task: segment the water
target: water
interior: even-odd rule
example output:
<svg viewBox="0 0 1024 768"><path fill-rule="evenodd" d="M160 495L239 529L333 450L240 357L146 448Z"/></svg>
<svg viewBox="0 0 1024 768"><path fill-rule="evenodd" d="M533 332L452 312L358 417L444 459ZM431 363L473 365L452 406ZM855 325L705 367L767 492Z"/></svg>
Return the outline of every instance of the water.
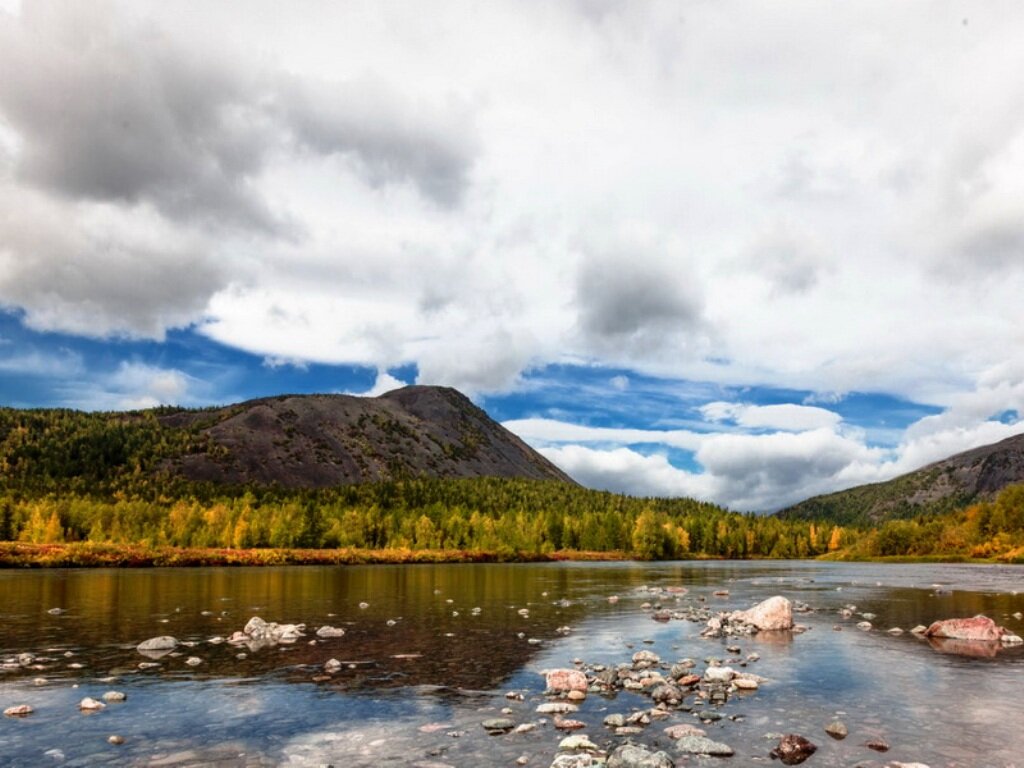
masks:
<svg viewBox="0 0 1024 768"><path fill-rule="evenodd" d="M0 571L0 659L28 651L45 659L27 667L8 664L0 673L0 709L26 702L36 709L28 718L0 718L0 765L226 765L447 766L550 765L563 734L546 721L529 733L488 736L479 724L509 708L515 722L540 722L544 668L571 666L574 658L605 665L626 662L638 649L651 649L668 662L691 656L701 672L706 657L728 658L727 644L762 657L745 668L768 679L757 692L735 696L721 708L724 720L705 726L709 736L736 749L731 765L770 764L771 734L800 732L820 747L805 766L882 766L892 761L923 762L932 767L1024 766L1024 649L973 649L976 655L956 655L908 634L892 637L883 630L982 612L1021 635L1024 623L1012 616L1024 610L1024 568L1008 566L839 564L807 562L628 563L31 571ZM688 587L688 595L661 600L669 608L701 605L720 610L744 608L777 593L815 609L797 619L809 628L804 634L773 633L737 640L699 638L702 625L685 621L655 622L640 605L653 598L640 587ZM305 622L308 636L293 644L254 650L206 642L241 629L253 614L277 622ZM606 749L625 740L601 726L605 714L650 707L650 699L624 691L613 699L591 694L574 717L588 723L584 733ZM669 720L652 723L633 741L665 749L683 766L715 762L677 754L662 729L673 723L700 724L690 712L675 712ZM192 643L144 670L135 647L144 638L168 634ZM79 713L78 702L110 690L124 691L129 698L94 714ZM837 614L847 603L877 615L869 633ZM834 742L822 729L837 714L851 729L848 739ZM346 628L345 637L308 644L322 623ZM863 746L871 738L884 738L892 747L884 756ZM331 657L345 663L337 675L323 676L321 665ZM106 742L113 733L126 739L119 747ZM191 655L203 659L195 668L184 662ZM507 691L522 693L523 701L506 699Z"/></svg>

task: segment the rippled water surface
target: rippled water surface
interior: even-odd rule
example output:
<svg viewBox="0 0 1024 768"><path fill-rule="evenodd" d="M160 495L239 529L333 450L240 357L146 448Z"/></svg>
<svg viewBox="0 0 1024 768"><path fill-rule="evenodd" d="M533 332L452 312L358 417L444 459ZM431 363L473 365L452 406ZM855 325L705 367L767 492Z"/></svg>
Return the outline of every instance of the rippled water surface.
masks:
<svg viewBox="0 0 1024 768"><path fill-rule="evenodd" d="M701 672L707 658L761 658L745 667L767 679L757 692L734 696L720 708L724 719L704 726L709 736L736 749L733 759L697 758L677 754L663 729L674 723L699 723L691 712L678 711L629 739L666 750L681 765L771 765L768 753L781 733L800 732L820 747L806 766L882 766L892 761L921 762L932 766L1024 766L1024 649L936 647L907 633L896 637L884 630L981 613L1024 635L1024 567L779 562L631 564L629 563L32 571L0 571L0 709L27 703L36 711L26 718L0 717L0 766L191 765L480 766L549 766L564 735L534 709L543 702L544 668L628 662L635 650L651 649L667 662L691 657ZM659 602L666 608L744 609L777 593L814 609L797 617L809 630L802 634L768 633L738 640L700 638L701 624L683 620L656 623L644 603ZM583 732L606 750L625 740L602 726L604 715L651 707L649 698L624 691L613 698L590 694L574 717L588 724ZM255 649L208 642L241 629L254 614L268 621L306 623L307 636L292 644ZM190 644L154 661L135 651L140 640L166 634ZM539 724L529 733L488 736L480 722L498 716ZM78 711L80 699L110 690L126 692L128 699L91 715ZM875 616L871 632L855 628L862 615L844 620L837 611L850 604ZM849 726L849 738L834 742L822 728L837 715ZM345 637L309 643L324 623L346 628ZM877 737L892 745L883 756L864 745ZM325 676L322 664L332 657L344 663L340 672ZM655 594L650 588L686 587L686 595ZM14 657L25 652L41 657L24 666ZM116 747L106 741L114 733L126 741ZM739 655L725 651L734 642L743 648Z"/></svg>

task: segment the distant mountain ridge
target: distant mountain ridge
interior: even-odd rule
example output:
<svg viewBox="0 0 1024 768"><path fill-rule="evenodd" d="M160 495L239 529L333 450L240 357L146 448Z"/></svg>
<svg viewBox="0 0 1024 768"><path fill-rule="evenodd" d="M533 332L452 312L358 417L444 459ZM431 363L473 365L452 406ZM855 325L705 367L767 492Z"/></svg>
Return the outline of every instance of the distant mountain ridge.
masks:
<svg viewBox="0 0 1024 768"><path fill-rule="evenodd" d="M1024 435L1017 435L995 443L966 451L885 482L860 486L843 491L813 497L776 513L779 517L791 519L825 519L840 524L875 524L892 519L906 519L922 514L952 511L972 502L990 499L1008 485L1024 482Z"/></svg>
<svg viewBox="0 0 1024 768"><path fill-rule="evenodd" d="M311 489L406 478L470 478L487 477L550 480L574 483L566 474L494 420L457 390L445 387L410 386L375 397L343 395L278 395L227 406L192 410L172 407L121 413L89 413L59 409L0 409L0 487L23 493L95 492L108 493L150 487L158 493L169 481Z"/></svg>
<svg viewBox="0 0 1024 768"><path fill-rule="evenodd" d="M457 390L448 387L408 386L373 398L347 395L301 395L264 398L208 412L185 411L160 417L166 426L186 427L199 424L212 445L211 450L170 459L165 466L188 480L314 488L419 476L460 478L481 477L510 477L573 482L566 474L490 417Z"/></svg>

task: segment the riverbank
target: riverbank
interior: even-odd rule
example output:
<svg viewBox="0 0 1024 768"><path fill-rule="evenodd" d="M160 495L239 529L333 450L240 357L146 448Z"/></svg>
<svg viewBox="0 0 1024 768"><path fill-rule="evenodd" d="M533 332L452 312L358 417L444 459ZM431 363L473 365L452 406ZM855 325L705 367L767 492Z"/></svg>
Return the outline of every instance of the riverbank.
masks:
<svg viewBox="0 0 1024 768"><path fill-rule="evenodd" d="M244 549L153 547L85 542L52 544L35 544L19 542L0 542L0 568L117 567L169 567L392 564L443 563L555 562L560 561L620 561L630 559L629 553L618 552L560 551L549 553L467 550L417 550L397 548L375 550L351 548L327 549Z"/></svg>

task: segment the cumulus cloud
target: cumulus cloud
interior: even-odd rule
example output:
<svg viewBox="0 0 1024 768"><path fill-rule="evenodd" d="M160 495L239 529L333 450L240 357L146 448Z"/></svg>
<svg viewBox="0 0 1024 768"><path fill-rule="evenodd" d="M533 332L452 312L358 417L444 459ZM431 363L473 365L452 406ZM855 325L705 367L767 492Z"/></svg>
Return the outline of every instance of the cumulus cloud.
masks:
<svg viewBox="0 0 1024 768"><path fill-rule="evenodd" d="M201 243L167 226L164 221L145 209L126 211L103 205L70 205L33 193L0 187L0 305L24 310L26 324L35 329L91 336L118 335L163 339L166 329L188 325L205 307L210 297L226 284L227 277L222 267L208 259Z"/></svg>
<svg viewBox="0 0 1024 768"><path fill-rule="evenodd" d="M386 371L378 371L373 385L367 390L362 392L348 392L345 394L353 394L368 397L377 397L391 391L407 386L409 384L393 376Z"/></svg>
<svg viewBox="0 0 1024 768"><path fill-rule="evenodd" d="M204 384L178 369L161 367L133 361L124 361L111 372L94 374L82 381L64 385L67 405L85 410L115 411L145 409L165 405L194 405L203 394Z"/></svg>
<svg viewBox="0 0 1024 768"><path fill-rule="evenodd" d="M742 427L775 429L791 431L802 431L823 428L829 429L837 427L842 420L841 416L834 412L820 407L792 404L776 404L763 406L729 402L715 401L701 406L700 411L707 420L713 422L732 422Z"/></svg>

